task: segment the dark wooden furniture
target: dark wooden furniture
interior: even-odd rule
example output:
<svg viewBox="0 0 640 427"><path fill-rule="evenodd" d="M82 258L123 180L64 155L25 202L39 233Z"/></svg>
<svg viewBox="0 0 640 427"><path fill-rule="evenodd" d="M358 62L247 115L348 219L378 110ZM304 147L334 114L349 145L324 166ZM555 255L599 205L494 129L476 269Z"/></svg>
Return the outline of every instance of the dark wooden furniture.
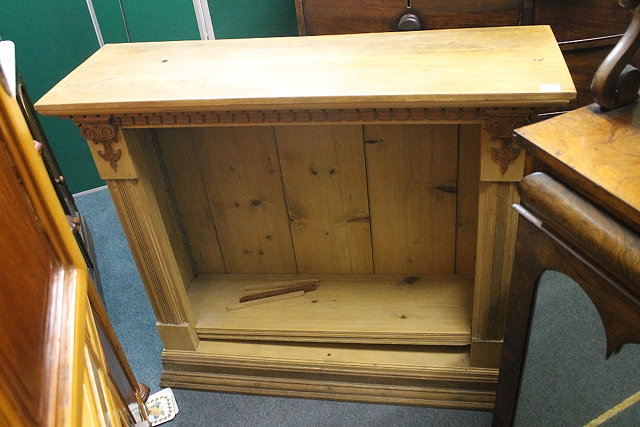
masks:
<svg viewBox="0 0 640 427"><path fill-rule="evenodd" d="M589 85L598 66L620 38L629 21L629 11L621 8L612 8L612 0L497 0L474 2L459 0L367 0L347 2L342 0L296 0L299 33L302 35L339 34L350 33L395 31L399 29L423 29L428 30L471 27L531 25L551 25L577 88L578 97L568 106L568 110L589 104L592 100L589 91Z"/></svg>
<svg viewBox="0 0 640 427"><path fill-rule="evenodd" d="M337 34L406 30L463 28L516 25L520 25L523 6L521 0L493 0L489 2L478 2L439 0L366 0L355 2L346 2L338 0L296 0L299 31L301 35Z"/></svg>
<svg viewBox="0 0 640 427"><path fill-rule="evenodd" d="M104 295L97 267L96 258L90 231L78 209L72 194L63 175L50 144L31 101L27 87L22 77L18 72L16 86L16 99L19 105L37 149L41 157L65 214L73 226L72 231L81 251L92 280L104 301Z"/></svg>
<svg viewBox="0 0 640 427"><path fill-rule="evenodd" d="M117 340L102 303L88 273L88 266L67 221L65 213L16 100L11 97L0 83L0 425L15 426L45 425L49 426L132 425L146 420L146 410L143 401L148 388L137 383Z"/></svg>
<svg viewBox="0 0 640 427"><path fill-rule="evenodd" d="M516 240L516 252L508 304L507 319L494 417L494 426L512 425L527 346L536 288L541 274L546 270L556 270L569 276L579 284L598 310L606 332L606 357L610 356L627 343L640 343L640 103L635 101L640 81L637 77L638 70L628 66L627 61L638 47L640 12L637 1L629 4L635 8L633 20L623 39L607 58L596 74L593 84L595 100L604 105L593 104L552 119L516 130L528 154L528 171L538 171L525 177L518 186L522 202L514 206L520 215Z"/></svg>

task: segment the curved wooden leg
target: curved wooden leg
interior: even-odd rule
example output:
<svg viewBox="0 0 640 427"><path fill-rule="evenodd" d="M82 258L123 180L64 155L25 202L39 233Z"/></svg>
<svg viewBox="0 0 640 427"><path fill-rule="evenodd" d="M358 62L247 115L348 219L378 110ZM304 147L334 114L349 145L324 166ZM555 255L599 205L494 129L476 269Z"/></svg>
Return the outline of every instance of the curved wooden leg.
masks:
<svg viewBox="0 0 640 427"><path fill-rule="evenodd" d="M607 340L607 357L618 350L626 342L640 342L640 330L632 325L640 324L640 297L632 293L621 283L562 241L543 226L539 227L521 216L516 241L516 253L508 303L505 333L501 359L493 422L493 426L509 426L513 424L524 363L527 351L533 306L540 276L546 270L555 270L572 278L581 288L595 306L603 323ZM532 216L534 223L538 219Z"/></svg>
<svg viewBox="0 0 640 427"><path fill-rule="evenodd" d="M502 351L499 376L493 420L493 426L509 426L513 424L522 370L527 350L532 311L538 281L541 275L546 269L539 256L542 251L553 250L549 246L548 238L537 228L522 217L518 226L514 264L507 308L505 335Z"/></svg>

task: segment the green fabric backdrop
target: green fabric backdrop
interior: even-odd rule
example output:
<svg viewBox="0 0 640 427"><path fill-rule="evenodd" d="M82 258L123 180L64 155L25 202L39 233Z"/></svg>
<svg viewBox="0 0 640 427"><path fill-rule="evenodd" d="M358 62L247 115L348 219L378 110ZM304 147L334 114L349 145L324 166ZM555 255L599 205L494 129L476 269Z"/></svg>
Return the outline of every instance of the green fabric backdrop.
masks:
<svg viewBox="0 0 640 427"><path fill-rule="evenodd" d="M78 0L23 0L9 4L9 0L0 0L3 12L0 16L0 37L4 40L12 40L16 45L16 62L25 79L31 98L35 101L99 48L85 1ZM92 0L105 43L156 41L198 39L199 35L192 0ZM297 35L294 1L290 0L208 0L216 39ZM41 117L42 123L72 192L78 192L103 185L96 171L88 149L78 130L70 121L51 117Z"/></svg>

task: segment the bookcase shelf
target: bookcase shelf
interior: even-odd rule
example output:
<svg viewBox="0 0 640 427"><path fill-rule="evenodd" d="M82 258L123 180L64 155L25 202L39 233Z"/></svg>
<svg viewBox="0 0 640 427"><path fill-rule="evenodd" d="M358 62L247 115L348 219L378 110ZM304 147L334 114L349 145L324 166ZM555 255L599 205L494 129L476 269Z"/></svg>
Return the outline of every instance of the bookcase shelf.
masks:
<svg viewBox="0 0 640 427"><path fill-rule="evenodd" d="M515 188L524 171L524 154L513 140L513 129L529 122L538 110L566 106L576 91L550 28L525 26L377 34L105 45L36 104L41 113L72 118L87 140L101 177L106 180L156 315L163 344L163 385L211 390L465 408L492 408L518 217L509 207L519 199ZM245 285L302 278L319 279L319 288L295 298L227 311L227 306L238 303Z"/></svg>

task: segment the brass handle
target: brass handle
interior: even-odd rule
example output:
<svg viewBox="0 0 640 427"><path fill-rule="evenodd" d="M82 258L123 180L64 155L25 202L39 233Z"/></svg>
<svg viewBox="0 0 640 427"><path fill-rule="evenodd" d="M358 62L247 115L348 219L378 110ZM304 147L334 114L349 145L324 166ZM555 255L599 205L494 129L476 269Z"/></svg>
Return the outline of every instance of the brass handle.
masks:
<svg viewBox="0 0 640 427"><path fill-rule="evenodd" d="M411 31L418 30L422 29L422 23L418 16L412 13L406 13L400 18L396 27L397 31Z"/></svg>

